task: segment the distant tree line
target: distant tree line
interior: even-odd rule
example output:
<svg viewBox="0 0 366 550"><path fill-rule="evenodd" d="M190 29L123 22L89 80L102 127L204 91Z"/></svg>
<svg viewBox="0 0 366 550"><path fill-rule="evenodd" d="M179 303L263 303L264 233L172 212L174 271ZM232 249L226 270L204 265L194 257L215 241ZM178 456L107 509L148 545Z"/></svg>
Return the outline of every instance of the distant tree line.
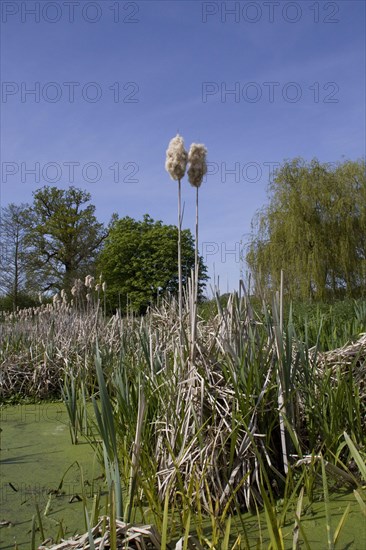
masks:
<svg viewBox="0 0 366 550"><path fill-rule="evenodd" d="M5 310L37 304L39 293L44 297L49 297L63 289L69 294L76 279L83 279L89 274L99 277L105 282L108 303L111 310L118 307L124 310L128 302L130 309L141 313L161 295L167 292L175 294L177 290L177 228L152 219L147 214L141 222L128 217L120 219L115 213L107 226L97 220L90 194L72 186L67 190L46 186L34 192L32 204L11 204L1 209L0 230L0 305ZM185 278L189 277L194 266L194 241L189 229L183 232L183 261L185 268ZM201 296L207 274L201 257L200 290Z"/></svg>
<svg viewBox="0 0 366 550"><path fill-rule="evenodd" d="M366 295L366 176L364 160L345 161L336 165L322 164L315 159L310 162L297 158L283 164L277 171L269 187L269 204L256 214L252 226L252 233L246 256L247 263L256 282L257 288L277 290L280 284L280 272L284 270L285 291L292 297L302 299L324 300L336 297L357 297Z"/></svg>
<svg viewBox="0 0 366 550"><path fill-rule="evenodd" d="M106 283L106 298L111 309L119 307L124 310L127 304L137 312L143 312L164 293L176 294L178 285L177 258L177 228L152 219L146 214L141 222L128 217L120 219L115 213L107 226L97 220L89 193L74 187L65 190L46 186L34 192L32 204L11 204L1 209L0 230L0 307L9 309L31 305L37 302L39 293L46 297L65 289L69 294L75 279L82 279L89 274L99 277ZM339 297L357 297L366 295L366 173L364 160L348 161L334 165L323 164L315 159L310 162L298 158L286 162L278 169L269 185L269 204L257 213L252 223L252 232L245 259L258 289L277 290L280 284L280 272L284 270L285 291L291 298L321 300ZM190 277L194 264L194 240L189 230L184 230L182 236L183 284ZM200 257L199 294L201 298L207 277L207 269Z"/></svg>

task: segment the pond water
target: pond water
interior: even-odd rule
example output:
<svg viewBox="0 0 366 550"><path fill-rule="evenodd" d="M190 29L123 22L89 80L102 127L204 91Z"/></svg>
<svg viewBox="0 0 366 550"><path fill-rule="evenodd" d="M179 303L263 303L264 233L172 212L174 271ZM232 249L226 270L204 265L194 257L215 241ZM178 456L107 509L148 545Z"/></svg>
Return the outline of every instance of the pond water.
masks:
<svg viewBox="0 0 366 550"><path fill-rule="evenodd" d="M1 431L0 478L0 550L14 549L16 543L21 550L30 548L32 518L36 513L36 504L39 508L45 536L57 537L61 526L67 538L77 533L85 532L83 505L79 499L83 493L88 499L88 510L92 505L92 495L99 489L106 495L106 488L101 478L102 470L90 445L82 441L77 445L71 445L67 415L63 403L44 403L31 405L8 406L0 410ZM344 550L366 550L366 519L362 514L352 492L342 491L331 495L332 528L336 528L348 503L351 504L350 512L336 548ZM324 502L319 501L307 506L302 522L312 550L322 550L327 548L327 539ZM260 514L261 530L256 516L246 514L232 519L232 533L235 538L241 531L243 522L252 548L268 548L269 540L264 513ZM293 517L289 512L288 522L283 529L287 548L292 548ZM101 497L101 509L104 514L106 496ZM41 541L41 534L36 532L36 548ZM61 491L57 491L64 475ZM259 539L263 544L257 546ZM83 484L81 477L81 468L83 476Z"/></svg>
<svg viewBox="0 0 366 550"><path fill-rule="evenodd" d="M36 504L38 504L46 537L56 537L61 525L65 530L65 536L69 537L76 532L85 532L82 501L78 500L84 492L90 499L102 481L97 479L102 472L90 445L83 442L77 445L71 445L66 409L62 403L44 403L42 404L9 406L1 410L0 417L1 425L0 484L0 520L3 525L0 529L0 550L14 549L16 543L20 549L30 549L32 516L36 514ZM70 465L70 470L66 473L61 491L57 491L63 476ZM80 465L84 479L83 488L81 481L81 471L75 460ZM37 546L41 541L38 531L36 537ZM4 525L5 521L11 524Z"/></svg>
<svg viewBox="0 0 366 550"><path fill-rule="evenodd" d="M330 495L331 526L334 533L348 504L350 504L350 511L336 545L336 550L366 550L366 518L362 514L359 506L352 492L344 491ZM301 519L301 523L310 546L311 550L324 550L328 549L325 508L323 500L309 504L305 498ZM266 525L265 515L260 512L261 530L259 526L257 518L244 513L242 517L251 547L252 548L269 548L270 539ZM285 524L282 529L284 540L285 550L292 550L293 539L294 517L293 512L289 511ZM299 548L306 548L300 534L299 541ZM257 542L262 540L262 545L257 546Z"/></svg>

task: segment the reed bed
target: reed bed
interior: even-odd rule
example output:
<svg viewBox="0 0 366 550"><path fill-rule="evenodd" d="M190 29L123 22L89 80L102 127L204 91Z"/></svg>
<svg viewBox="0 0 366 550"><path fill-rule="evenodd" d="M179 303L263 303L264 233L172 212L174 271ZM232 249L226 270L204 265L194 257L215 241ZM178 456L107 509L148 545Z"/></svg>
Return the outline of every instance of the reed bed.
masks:
<svg viewBox="0 0 366 550"><path fill-rule="evenodd" d="M318 368L321 370L331 369L335 374L339 368L343 375L351 373L353 379L360 391L360 397L363 401L366 397L366 333L364 333L359 335L358 339L354 342L348 343L343 346L327 352L318 353L316 359Z"/></svg>
<svg viewBox="0 0 366 550"><path fill-rule="evenodd" d="M298 339L290 318L284 323L280 298L255 313L242 285L240 294L232 294L224 307L217 295L217 313L207 320L196 317L193 324L194 285L185 290L181 312L176 299L163 300L143 317L114 315L108 319L101 309L98 297L84 309L64 301L3 316L0 325L2 343L0 353L1 395L4 400L16 393L37 397L63 397L69 412L73 444L78 442L78 434L83 433L98 452L105 469L108 488L115 494L114 522L120 548L166 548L166 542L185 532L183 547L189 548L189 535L193 528L201 547L208 547L201 525L207 517L212 523L212 549L221 540L229 540L231 516L247 510L255 512L264 507L275 539L281 536L281 524L276 523L275 500L285 494L298 508L305 492L312 499L312 476L319 478L321 459L326 466L323 471L357 487L359 472L351 467L354 460L343 435L346 431L363 462L365 456L366 400L364 388L366 356L366 339L363 333L356 342L324 354ZM57 544L52 549L112 548L107 541L113 530L100 531L101 519L84 536ZM136 527L136 518L155 525L153 530ZM94 404L94 414L83 412L91 397ZM305 536L298 527L296 538Z"/></svg>
<svg viewBox="0 0 366 550"><path fill-rule="evenodd" d="M7 399L15 396L37 398L48 398L60 396L60 391L66 373L70 371L76 376L80 375L92 385L95 377L94 360L96 341L98 340L106 351L112 355L118 355L121 345L120 335L130 323L129 317L122 319L118 314L107 320L102 314L98 306L90 306L86 309L74 306L65 302L40 305L39 307L20 310L14 313L0 312L0 398Z"/></svg>

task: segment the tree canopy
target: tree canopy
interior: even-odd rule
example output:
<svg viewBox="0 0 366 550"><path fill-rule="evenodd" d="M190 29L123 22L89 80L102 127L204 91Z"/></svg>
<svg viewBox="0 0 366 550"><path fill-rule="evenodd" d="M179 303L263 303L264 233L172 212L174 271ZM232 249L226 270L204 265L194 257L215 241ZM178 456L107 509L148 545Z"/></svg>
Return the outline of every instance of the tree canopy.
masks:
<svg viewBox="0 0 366 550"><path fill-rule="evenodd" d="M107 232L103 224L98 221L95 215L95 206L88 204L91 198L90 194L78 188L70 187L65 190L54 187L45 186L34 193L34 202L30 209L30 221L27 234L28 254L28 270L32 271L33 277L38 281L40 289L44 291L64 289L69 290L75 278L83 277L92 270L95 258L100 249Z"/></svg>
<svg viewBox="0 0 366 550"><path fill-rule="evenodd" d="M249 267L259 284L263 287L277 289L279 285L281 268L285 273L285 288L292 297L323 299L330 297L347 295L356 297L365 292L366 280L366 187L365 160L347 161L336 165L322 164L315 159L308 163L299 157L283 164L277 171L273 180L269 186L269 204L257 213L252 225L253 231L246 258Z"/></svg>
<svg viewBox="0 0 366 550"><path fill-rule="evenodd" d="M178 228L171 225L165 225L160 221L155 221L146 214L141 222L128 217L115 220L111 227L107 238L98 259L98 270L107 285L107 295L110 305L115 308L120 307L124 311L127 304L135 311L141 313L145 311L149 304L154 303L159 295L168 292L175 295L178 291L177 244ZM189 230L182 230L182 262L183 286L187 281L195 264L194 241ZM200 257L200 268L199 295L201 295L204 284L207 279L206 269Z"/></svg>

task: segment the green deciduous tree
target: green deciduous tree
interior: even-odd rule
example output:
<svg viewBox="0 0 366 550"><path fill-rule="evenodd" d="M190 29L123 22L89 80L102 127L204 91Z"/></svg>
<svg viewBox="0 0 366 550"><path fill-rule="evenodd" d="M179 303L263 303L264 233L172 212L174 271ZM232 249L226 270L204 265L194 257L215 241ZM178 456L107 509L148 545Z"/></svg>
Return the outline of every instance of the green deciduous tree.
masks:
<svg viewBox="0 0 366 550"><path fill-rule="evenodd" d="M155 302L158 295L167 292L177 295L178 289L177 245L178 230L176 226L165 225L160 221L155 221L146 214L141 222L128 217L117 220L113 223L98 260L98 270L107 284L107 296L112 307L120 307L125 310L127 303L136 312L143 313L150 304ZM194 240L189 230L183 230L181 239L182 249L182 264L183 286L187 281L195 264ZM206 269L200 257L200 272L199 291L201 295L206 278Z"/></svg>
<svg viewBox="0 0 366 550"><path fill-rule="evenodd" d="M30 223L27 238L27 243L30 249L28 256L29 268L43 291L56 290L63 288L67 290L71 287L75 278L81 277L94 270L94 260L107 234L105 227L97 221L95 214L95 207L89 203L91 197L89 193L74 187L65 190L46 186L34 193L34 202L30 210Z"/></svg>
<svg viewBox="0 0 366 550"><path fill-rule="evenodd" d="M253 232L246 259L250 269L262 286L269 288L278 288L281 268L285 271L285 289L294 297L323 299L339 295L357 296L365 292L366 278L366 178L364 161L347 161L334 165L322 164L316 159L306 163L303 159L297 158L286 162L278 169L273 180L269 186L269 204L262 210L258 212L253 222Z"/></svg>

